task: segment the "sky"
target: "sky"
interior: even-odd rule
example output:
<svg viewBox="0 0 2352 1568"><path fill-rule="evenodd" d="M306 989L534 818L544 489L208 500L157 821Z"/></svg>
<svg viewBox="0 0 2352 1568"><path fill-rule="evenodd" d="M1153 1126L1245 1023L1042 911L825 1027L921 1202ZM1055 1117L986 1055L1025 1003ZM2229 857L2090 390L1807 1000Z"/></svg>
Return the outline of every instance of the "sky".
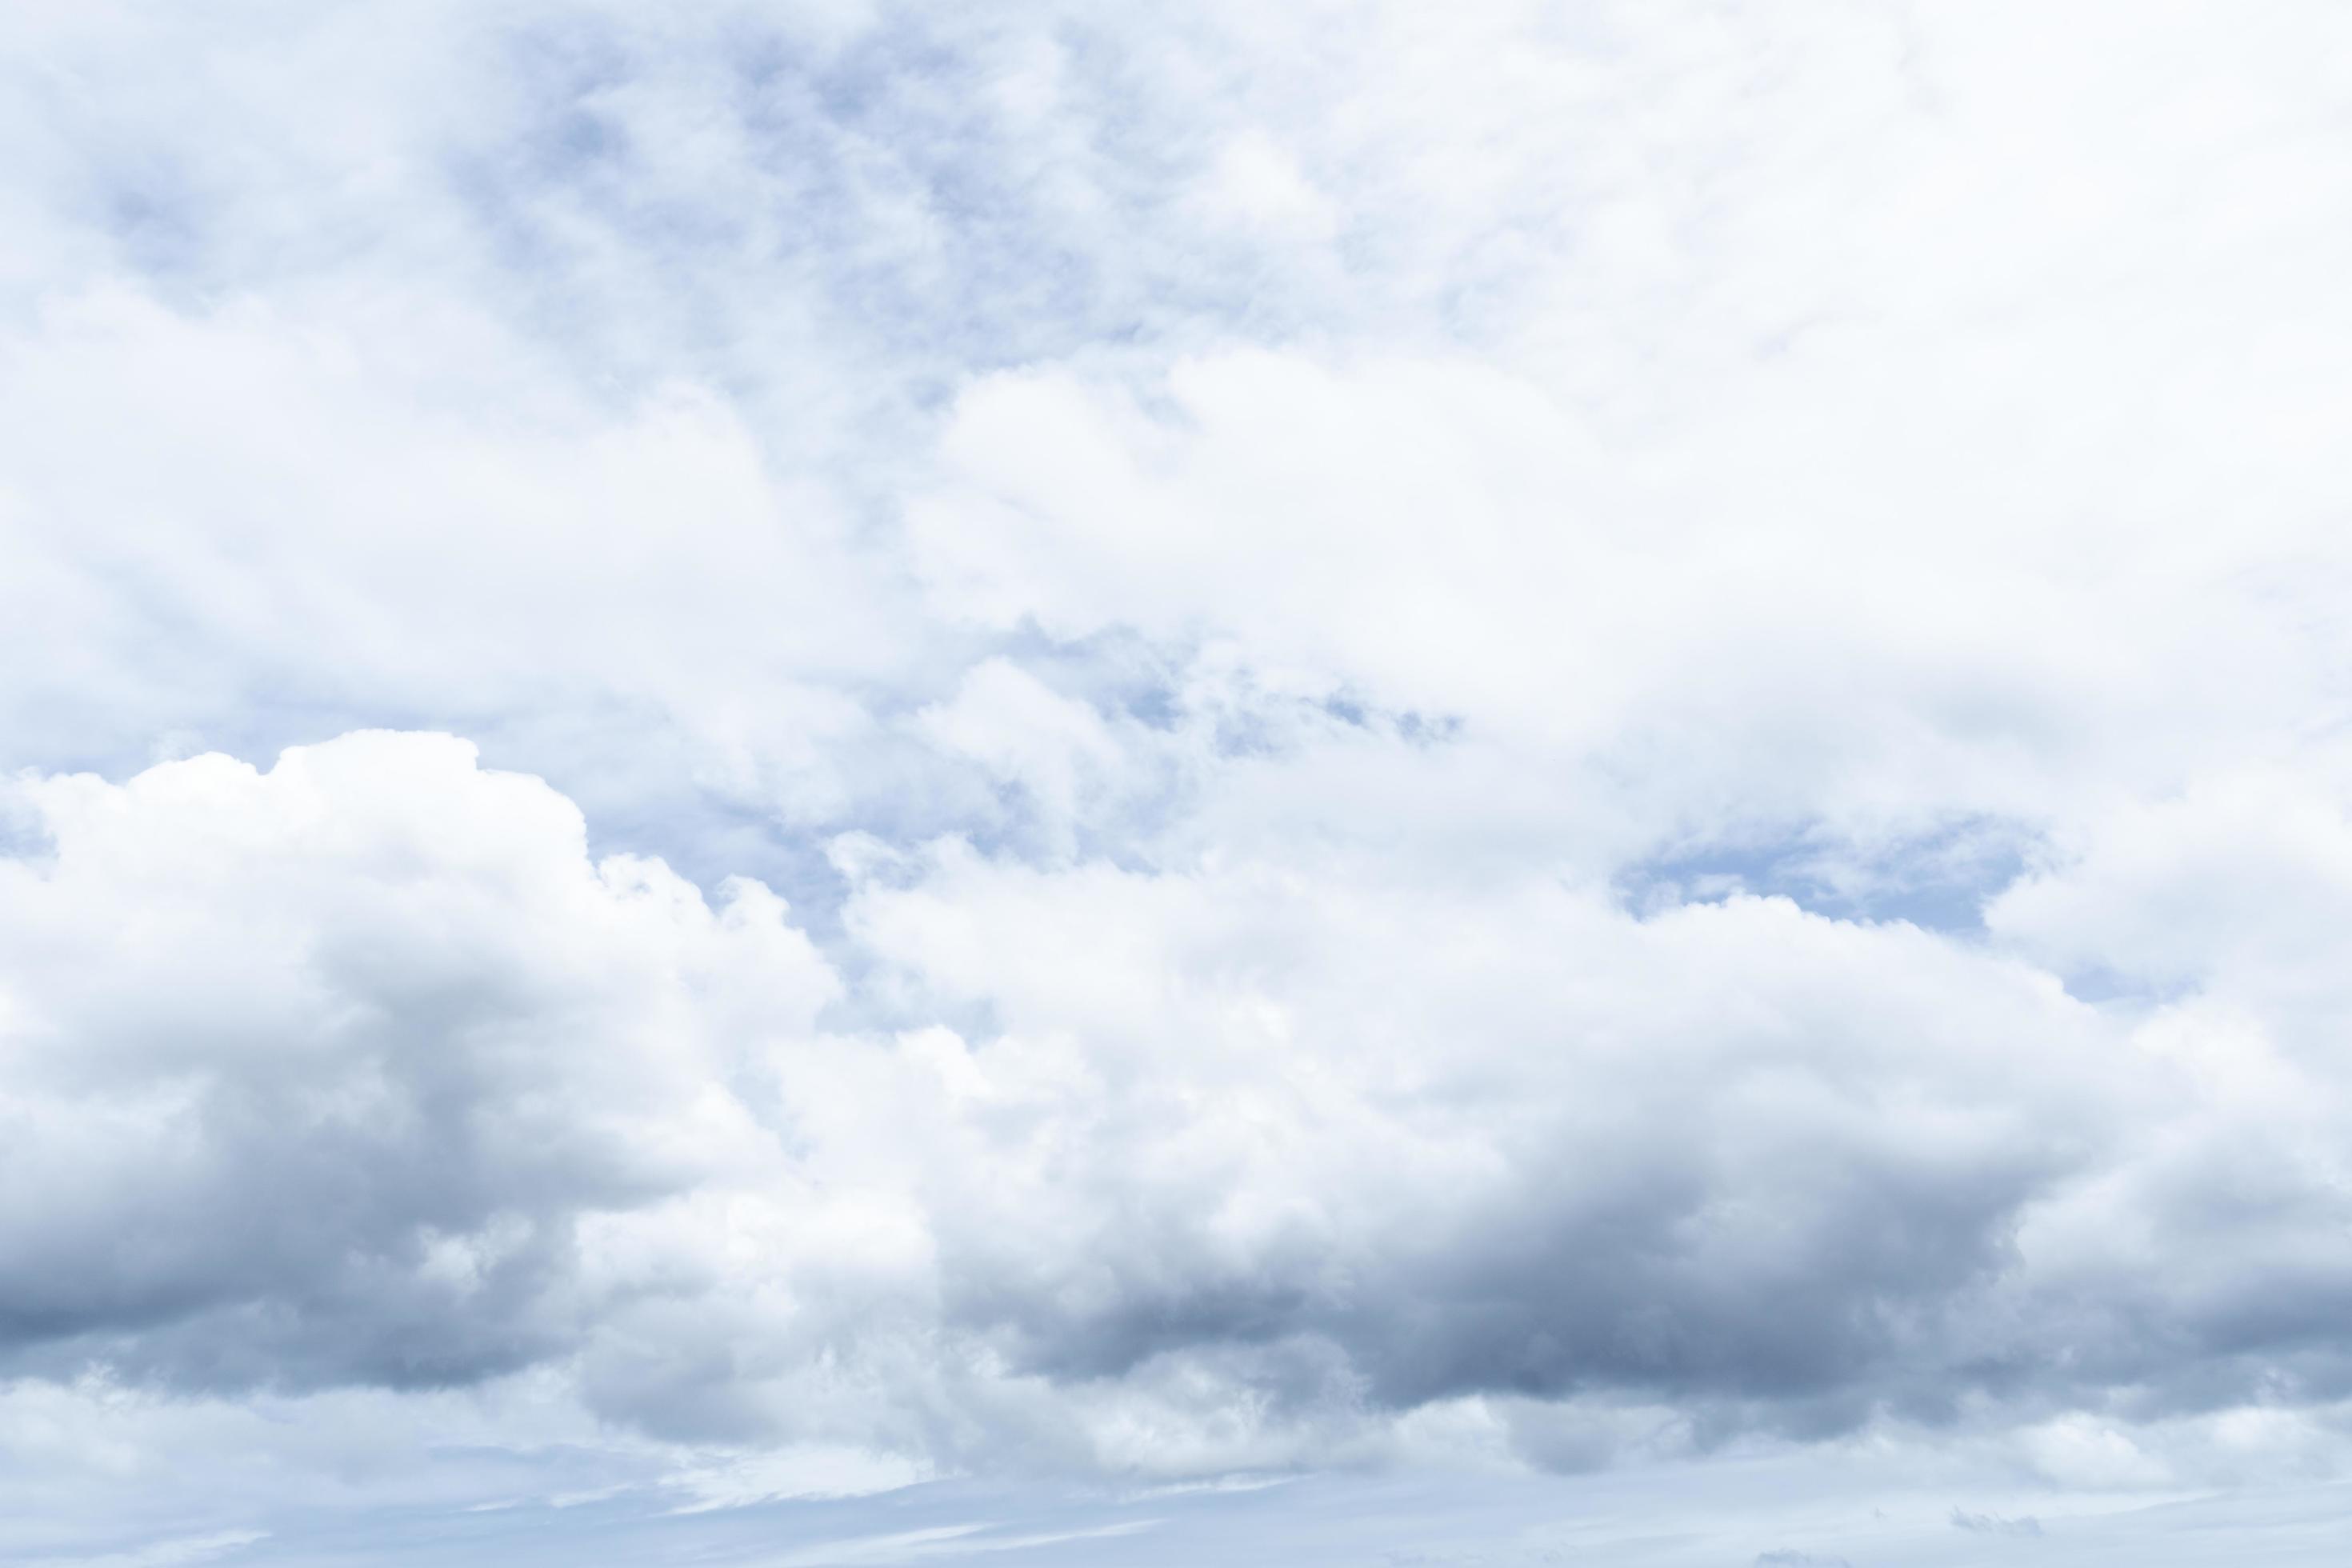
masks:
<svg viewBox="0 0 2352 1568"><path fill-rule="evenodd" d="M51 1568L594 1563L1858 1568L2334 1563L2352 1527L2352 10L2325 1L1959 0L1037 3L18 0L0 12L0 1563Z"/></svg>

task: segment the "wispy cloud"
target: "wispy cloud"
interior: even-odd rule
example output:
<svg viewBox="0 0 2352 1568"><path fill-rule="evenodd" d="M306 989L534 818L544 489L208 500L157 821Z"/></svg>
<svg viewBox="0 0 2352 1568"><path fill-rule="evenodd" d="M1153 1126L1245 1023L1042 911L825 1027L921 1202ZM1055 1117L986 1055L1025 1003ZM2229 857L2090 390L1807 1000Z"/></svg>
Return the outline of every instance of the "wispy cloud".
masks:
<svg viewBox="0 0 2352 1568"><path fill-rule="evenodd" d="M267 1531L228 1531L204 1535L172 1538L125 1550L89 1555L44 1557L29 1560L26 1568L178 1568L184 1564L203 1563L235 1555L247 1548L269 1538Z"/></svg>
<svg viewBox="0 0 2352 1568"><path fill-rule="evenodd" d="M988 1523L970 1523L854 1538L823 1543L765 1561L767 1568L828 1568L835 1564L890 1563L1039 1548L1075 1542L1108 1540L1139 1534L1155 1528L1158 1521L1140 1519L1076 1530L1006 1533Z"/></svg>

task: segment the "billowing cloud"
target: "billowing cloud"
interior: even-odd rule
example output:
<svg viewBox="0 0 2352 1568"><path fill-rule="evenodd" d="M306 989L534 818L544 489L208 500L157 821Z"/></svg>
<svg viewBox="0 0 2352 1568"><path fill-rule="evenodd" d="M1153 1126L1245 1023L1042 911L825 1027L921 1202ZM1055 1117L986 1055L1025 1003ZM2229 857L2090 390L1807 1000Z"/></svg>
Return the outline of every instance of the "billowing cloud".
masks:
<svg viewBox="0 0 2352 1568"><path fill-rule="evenodd" d="M1466 1398L1629 1401L1682 1412L1692 1439L1744 1427L1823 1434L1884 1416L1939 1423L1986 1399L2031 1414L2083 1399L2227 1405L2297 1377L2323 1394L2341 1377L2324 1339L2343 1284L2294 1244L2336 1204L2314 1110L2294 1142L2254 1148L2242 1101L2200 1077L2200 1055L2242 1048L2212 1020L2167 1011L2133 1034L2033 966L1905 924L1853 924L1756 897L1637 914L1610 892L1542 873L1449 889L1341 854L1143 873L1094 862L1044 869L944 841L914 856L853 855L845 940L862 977L854 994L759 885L732 883L716 904L655 861L588 858L580 814L537 780L483 771L457 741L366 732L289 752L266 773L216 756L163 764L118 786L81 775L23 780L10 795L23 852L7 865L8 1359L16 1371L203 1390L450 1386L559 1366L590 1407L661 1436L826 1443L958 1466L1005 1443L1090 1466L1185 1470L1294 1461L1365 1440L1411 1413ZM2209 1274L2161 1263L2188 1245L2228 1247ZM888 1031L856 1023L889 1009L924 1022Z"/></svg>
<svg viewBox="0 0 2352 1568"><path fill-rule="evenodd" d="M705 1179L756 1131L724 1089L744 1055L780 1033L806 1034L834 980L762 889L738 885L717 910L658 864L621 857L590 864L577 810L535 780L477 771L469 747L444 737L362 734L289 753L267 773L217 756L168 764L116 787L82 775L30 782L10 794L33 847L5 864L6 1096L5 1353L13 1368L70 1375L95 1363L131 1379L192 1388L470 1383L568 1351L581 1331L576 1230L584 1215L637 1205Z"/></svg>

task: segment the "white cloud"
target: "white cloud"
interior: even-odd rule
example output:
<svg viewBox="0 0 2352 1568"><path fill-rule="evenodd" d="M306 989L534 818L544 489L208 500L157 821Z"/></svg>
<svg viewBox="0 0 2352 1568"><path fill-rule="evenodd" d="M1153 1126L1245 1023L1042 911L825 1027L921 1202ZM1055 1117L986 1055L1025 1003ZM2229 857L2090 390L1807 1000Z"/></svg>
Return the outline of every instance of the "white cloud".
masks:
<svg viewBox="0 0 2352 1568"><path fill-rule="evenodd" d="M2083 1382L2178 1383L2189 1399L2242 1399L2308 1359L2298 1326L2334 1298L2293 1245L2333 1186L2241 1146L2243 1120L2037 970L1905 925L1857 926L1754 898L1641 917L1541 872L1450 889L1342 850L1157 873L984 858L952 840L856 877L845 928L869 986L908 1013L988 1018L987 1035L826 1033L818 1016L840 984L762 888L739 883L717 909L656 862L587 858L579 814L536 780L484 772L450 739L361 733L255 770L215 756L161 765L120 786L71 775L16 786L37 847L9 867L12 1356L18 1370L214 1389L467 1384L543 1364L604 1415L697 1442L788 1440L925 1465L971 1466L1008 1443L1087 1467L1192 1474L1328 1458L1433 1401L1597 1394L1679 1404L1732 1427L1835 1431L1888 1411L1934 1417L1964 1393L2037 1401ZM2270 1229L2236 1223L2233 1270L2203 1279L2150 1271L2211 1217L2179 1185L2221 1159L2263 1184Z"/></svg>
<svg viewBox="0 0 2352 1568"><path fill-rule="evenodd" d="M809 1028L835 983L764 889L738 884L717 909L659 864L619 856L591 864L578 812L535 780L477 771L469 747L444 737L363 734L290 752L266 774L216 755L160 766L119 787L83 774L15 785L41 838L32 858L3 862L7 1008L7 1353L19 1369L76 1372L89 1358L173 1386L469 1383L559 1352L578 1331L572 1235L583 1213L641 1204L723 1171L759 1130L722 1087L749 1050Z"/></svg>

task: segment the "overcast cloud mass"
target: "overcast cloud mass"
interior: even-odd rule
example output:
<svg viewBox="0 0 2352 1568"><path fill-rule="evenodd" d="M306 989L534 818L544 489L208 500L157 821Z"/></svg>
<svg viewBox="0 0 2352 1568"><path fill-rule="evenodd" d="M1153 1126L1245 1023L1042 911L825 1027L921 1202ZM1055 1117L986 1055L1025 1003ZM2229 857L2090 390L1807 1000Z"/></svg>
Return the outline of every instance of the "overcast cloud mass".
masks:
<svg viewBox="0 0 2352 1568"><path fill-rule="evenodd" d="M2352 11L2327 2L997 4L19 0L0 15L0 1561L67 1568L476 1563L1738 1565L2336 1563L2352 1517Z"/></svg>

